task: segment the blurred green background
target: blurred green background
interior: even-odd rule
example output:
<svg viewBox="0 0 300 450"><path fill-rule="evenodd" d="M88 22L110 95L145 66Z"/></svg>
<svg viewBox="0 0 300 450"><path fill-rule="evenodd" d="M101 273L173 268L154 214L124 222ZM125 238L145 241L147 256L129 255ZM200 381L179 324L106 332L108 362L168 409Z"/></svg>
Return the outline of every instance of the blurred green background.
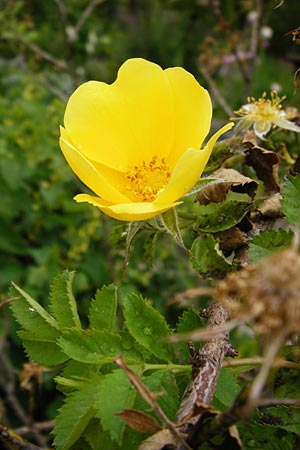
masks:
<svg viewBox="0 0 300 450"><path fill-rule="evenodd" d="M293 74L300 65L300 50L290 32L300 26L300 1L286 0L278 9L279 0L222 0L93 0L0 0L0 182L1 186L0 217L0 301L7 299L9 285L12 280L42 303L47 297L50 283L57 272L67 268L77 270L76 289L81 302L79 307L84 318L87 299L104 283L114 282L125 289L131 287L152 298L157 307L163 310L163 302L179 291L192 287L198 282L188 264L187 256L176 249L171 240L164 239L157 248L153 266L149 263L142 240L136 243L128 266L124 269L124 245L120 245L122 234L126 226L108 218L91 206L73 202L72 197L84 188L66 164L58 145L59 125L63 123L63 115L66 102L73 90L84 81L92 79L113 82L119 67L129 57L143 57L166 67L179 65L190 71L211 93L214 105L214 126L227 121L232 111L241 107L249 95L257 97L274 88L287 97L290 105L299 105L299 93L293 94ZM6 350L10 363L20 368L24 357L15 333L16 327L5 307L0 310L0 346ZM56 404L50 402L50 410L39 414L51 417L55 416ZM11 416L7 421L14 424L14 414L10 410Z"/></svg>

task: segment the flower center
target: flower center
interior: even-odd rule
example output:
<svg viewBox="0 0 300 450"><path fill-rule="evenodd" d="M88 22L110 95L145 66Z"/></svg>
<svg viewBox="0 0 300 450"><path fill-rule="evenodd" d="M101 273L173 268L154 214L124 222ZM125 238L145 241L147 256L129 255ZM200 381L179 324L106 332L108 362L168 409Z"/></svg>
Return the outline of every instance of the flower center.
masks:
<svg viewBox="0 0 300 450"><path fill-rule="evenodd" d="M253 112L254 120L258 120L271 121L277 118L281 109L281 105L277 105L275 104L270 100L269 99L265 100L264 98L260 98L260 99L254 102L253 105Z"/></svg>
<svg viewBox="0 0 300 450"><path fill-rule="evenodd" d="M281 103L285 97L280 98L276 92L272 90L271 94L271 98L266 98L266 93L263 94L262 97L256 100L252 97L247 98L249 103L236 112L238 114L245 117L245 118L254 122L264 121L267 122L271 122L275 120L283 114L284 114Z"/></svg>
<svg viewBox="0 0 300 450"><path fill-rule="evenodd" d="M158 159L157 156L153 156L151 160L148 162L143 161L140 166L135 165L135 166L126 172L125 176L128 181L128 185L126 186L126 190L130 191L132 196L134 197L134 201L143 202L150 202L154 200L157 194L169 181L171 174L170 168L166 163L164 158Z"/></svg>

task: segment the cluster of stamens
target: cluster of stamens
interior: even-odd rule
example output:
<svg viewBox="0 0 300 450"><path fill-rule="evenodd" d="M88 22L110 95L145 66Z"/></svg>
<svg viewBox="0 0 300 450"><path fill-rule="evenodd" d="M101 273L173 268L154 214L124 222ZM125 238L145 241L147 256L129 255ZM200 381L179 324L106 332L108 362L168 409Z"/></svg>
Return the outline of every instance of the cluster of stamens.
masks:
<svg viewBox="0 0 300 450"><path fill-rule="evenodd" d="M266 98L267 94L264 92L261 98L257 100L253 97L248 97L246 102L249 102L237 111L234 112L239 115L254 121L259 121L263 120L267 121L271 121L280 114L284 113L283 112L281 103L285 97L280 98L275 90L270 93L270 98Z"/></svg>
<svg viewBox="0 0 300 450"><path fill-rule="evenodd" d="M145 202L149 202L153 201L158 193L168 182L171 175L171 171L164 158L158 160L157 156L153 156L149 162L143 161L141 165L136 165L126 172L126 178L129 182L126 189L130 192L129 196L133 196L135 201Z"/></svg>

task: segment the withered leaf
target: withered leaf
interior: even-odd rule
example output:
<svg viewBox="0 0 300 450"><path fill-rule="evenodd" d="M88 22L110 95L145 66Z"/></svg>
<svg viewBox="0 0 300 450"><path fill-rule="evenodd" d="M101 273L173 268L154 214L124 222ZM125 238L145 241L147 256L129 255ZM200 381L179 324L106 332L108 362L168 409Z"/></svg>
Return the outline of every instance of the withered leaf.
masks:
<svg viewBox="0 0 300 450"><path fill-rule="evenodd" d="M234 251L247 243L247 238L245 234L237 227L235 227L231 228L231 229L219 232L214 235L218 238L220 249L225 253Z"/></svg>
<svg viewBox="0 0 300 450"><path fill-rule="evenodd" d="M146 440L142 442L138 449L139 450L160 450L165 446L169 446L169 448L176 448L178 443L175 438L168 429L163 429L155 434L146 439Z"/></svg>
<svg viewBox="0 0 300 450"><path fill-rule="evenodd" d="M275 193L277 194L271 196L262 202L258 208L258 211L264 216L270 218L275 218L280 217L282 216L281 207L281 201L282 197L279 193Z"/></svg>
<svg viewBox="0 0 300 450"><path fill-rule="evenodd" d="M230 189L234 192L242 193L246 193L252 198L254 197L258 184L256 181L250 178L243 175L239 172L233 169L221 168L213 173L211 176L216 179L219 179L220 181L203 188L202 190L198 192L196 198L199 203L206 205L212 202L217 203L221 202L225 200L226 196Z"/></svg>
<svg viewBox="0 0 300 450"><path fill-rule="evenodd" d="M119 417L126 422L128 426L135 430L139 432L148 433L154 433L161 430L162 428L158 422L151 416L144 413L140 411L132 409L126 409L120 413L116 414Z"/></svg>
<svg viewBox="0 0 300 450"><path fill-rule="evenodd" d="M267 192L277 192L280 190L278 172L278 167L279 159L276 153L255 145L250 141L244 142L245 150L245 163L250 166L254 169L258 177L264 184L264 186Z"/></svg>

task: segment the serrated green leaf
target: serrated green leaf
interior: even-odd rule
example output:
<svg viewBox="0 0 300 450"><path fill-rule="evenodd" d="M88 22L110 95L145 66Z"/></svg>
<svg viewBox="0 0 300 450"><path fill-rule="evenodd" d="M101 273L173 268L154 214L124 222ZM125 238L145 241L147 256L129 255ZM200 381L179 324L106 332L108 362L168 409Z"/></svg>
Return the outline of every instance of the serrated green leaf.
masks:
<svg viewBox="0 0 300 450"><path fill-rule="evenodd" d="M99 366L94 365L90 364L85 364L78 361L72 360L68 360L65 365L63 370L60 375L55 377L55 381L58 385L58 389L66 394L79 389L84 384L86 384L87 380L92 379L96 374L99 378Z"/></svg>
<svg viewBox="0 0 300 450"><path fill-rule="evenodd" d="M189 309L184 311L178 322L176 331L178 332L176 333L182 333L206 326L206 320L200 316L198 312L191 308Z"/></svg>
<svg viewBox="0 0 300 450"><path fill-rule="evenodd" d="M170 336L171 332L163 316L145 301L142 297L135 294L128 294L123 301L124 307L123 311L127 328L136 341L157 357L165 361L169 361L173 359L172 348L169 344L164 342L164 339Z"/></svg>
<svg viewBox="0 0 300 450"><path fill-rule="evenodd" d="M54 443L57 449L58 450L68 450L81 436L84 430L90 421L95 415L96 411L94 407L95 397L95 392L98 385L95 380L79 390L71 394L66 398L65 403L60 409L59 414L55 421L55 426L53 433L55 436Z"/></svg>
<svg viewBox="0 0 300 450"><path fill-rule="evenodd" d="M44 366L56 366L68 360L68 356L64 353L61 350L55 341L42 337L31 332L25 331L19 331L18 334L20 337L25 348L26 352L30 359Z"/></svg>
<svg viewBox="0 0 300 450"><path fill-rule="evenodd" d="M286 184L282 190L282 209L283 213L287 219L292 225L299 226L300 224L300 174L296 175L297 176L287 178Z"/></svg>
<svg viewBox="0 0 300 450"><path fill-rule="evenodd" d="M227 261L222 253L219 248L219 245L212 235L208 234L202 234L194 241L191 249L192 257L192 262L193 266L198 273L203 277L210 277L215 278L221 277L233 268L232 264Z"/></svg>
<svg viewBox="0 0 300 450"><path fill-rule="evenodd" d="M177 212L175 208L172 208L161 214L162 223L168 232L173 238L177 244L183 248L185 248L185 247L180 230L178 220Z"/></svg>
<svg viewBox="0 0 300 450"><path fill-rule="evenodd" d="M206 320L200 317L199 313L197 313L193 308L188 310L184 311L178 322L176 332L180 334L181 333L192 331L196 329L202 328L206 326ZM184 362L187 363L190 361L191 357L189 349L187 343L183 341L177 344L178 348L179 348L180 354Z"/></svg>
<svg viewBox="0 0 300 450"><path fill-rule="evenodd" d="M222 411L226 409L231 405L236 398L240 391L241 387L237 384L236 379L232 373L226 368L221 368L220 374L218 380L215 392L213 404L216 408Z"/></svg>
<svg viewBox="0 0 300 450"><path fill-rule="evenodd" d="M107 431L103 431L101 428L99 419L93 419L88 425L84 432L84 438L89 444L93 450L105 450L103 449L112 450L120 450L119 446L116 442L111 439L110 435Z"/></svg>
<svg viewBox="0 0 300 450"><path fill-rule="evenodd" d="M169 418L169 419L173 420L176 414L177 410L179 406L179 393L178 388L174 374L170 371L166 370L162 370L160 371L156 371L147 376L143 376L142 381L149 389L152 392L163 392L163 394L156 399L158 404ZM148 412L149 406L144 400L139 397L138 403L135 403L135 408L144 410L144 412Z"/></svg>
<svg viewBox="0 0 300 450"><path fill-rule="evenodd" d="M115 326L116 315L117 305L117 291L115 285L111 284L111 285L102 287L102 289L97 291L95 298L92 301L90 306L89 315L90 326L97 330L106 330L113 331Z"/></svg>
<svg viewBox="0 0 300 450"><path fill-rule="evenodd" d="M77 361L90 364L100 364L109 362L120 353L128 360L135 361L141 360L141 355L137 352L133 346L128 347L127 342L123 343L122 338L118 335L105 330L101 331L97 330L91 330L81 331L73 329L68 331L58 340L58 344L63 351L65 353L71 358Z"/></svg>
<svg viewBox="0 0 300 450"><path fill-rule="evenodd" d="M253 237L249 242L249 258L252 263L257 263L272 253L285 248L291 245L294 235L292 231L288 231L281 229L277 231L273 230L267 230L263 231L258 235Z"/></svg>
<svg viewBox="0 0 300 450"><path fill-rule="evenodd" d="M129 409L133 407L137 393L129 381L127 376L123 370L119 369L104 376L99 385L96 392L94 393L95 399L95 405L97 409L96 415L101 421L101 425L104 431L109 431L111 438L121 444L123 434L125 427L125 422L115 415L121 412L125 409Z"/></svg>
<svg viewBox="0 0 300 450"><path fill-rule="evenodd" d="M296 407L288 406L281 406L271 407L266 409L264 413L261 414L261 419L263 422L267 421L273 423L277 427L281 428L289 432L292 432L300 436L300 407Z"/></svg>
<svg viewBox="0 0 300 450"><path fill-rule="evenodd" d="M30 331L42 337L54 338L59 336L58 325L54 318L38 303L19 287L13 283L14 289L23 297L9 304L10 308L14 316L18 322L25 330Z"/></svg>
<svg viewBox="0 0 300 450"><path fill-rule="evenodd" d="M264 424L264 425L248 421L238 423L238 427L240 434L241 439L244 445L244 450L295 450L296 436L283 430L278 430L278 428L273 426Z"/></svg>
<svg viewBox="0 0 300 450"><path fill-rule="evenodd" d="M50 308L53 315L59 324L61 328L69 328L76 327L81 328L80 320L78 315L76 302L73 295L72 288L72 284L75 272L70 272L66 270L55 278L51 287L49 308Z"/></svg>
<svg viewBox="0 0 300 450"><path fill-rule="evenodd" d="M82 437L71 446L69 450L93 450L89 443L88 444L87 440Z"/></svg>
<svg viewBox="0 0 300 450"><path fill-rule="evenodd" d="M228 201L220 204L211 203L208 205L203 205L199 206L198 211L199 215L196 222L196 227L200 230L209 233L213 233L227 230L231 228L241 221L248 211L249 204L248 202L232 201Z"/></svg>

